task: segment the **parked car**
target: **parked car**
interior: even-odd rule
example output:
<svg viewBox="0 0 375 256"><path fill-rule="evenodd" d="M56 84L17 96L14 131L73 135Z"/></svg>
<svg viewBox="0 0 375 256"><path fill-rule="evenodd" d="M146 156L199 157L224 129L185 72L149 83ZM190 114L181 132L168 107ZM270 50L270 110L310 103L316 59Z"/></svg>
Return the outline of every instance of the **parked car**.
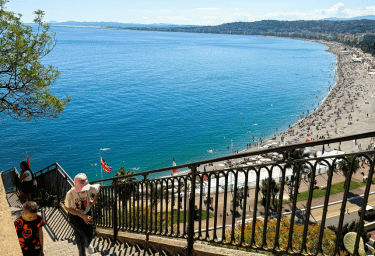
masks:
<svg viewBox="0 0 375 256"><path fill-rule="evenodd" d="M375 216L375 211L374 207L367 205L366 207L365 214L365 218L372 217L370 216ZM358 214L361 215L361 210L363 209L359 209Z"/></svg>

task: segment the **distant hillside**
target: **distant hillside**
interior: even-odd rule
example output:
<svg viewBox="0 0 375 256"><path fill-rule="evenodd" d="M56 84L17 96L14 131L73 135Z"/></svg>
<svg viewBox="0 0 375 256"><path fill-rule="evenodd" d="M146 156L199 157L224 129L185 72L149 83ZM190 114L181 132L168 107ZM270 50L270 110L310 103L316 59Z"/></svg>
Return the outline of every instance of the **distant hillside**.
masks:
<svg viewBox="0 0 375 256"><path fill-rule="evenodd" d="M50 21L50 24L54 26L54 25L65 26L81 26L102 27L185 27L185 25L164 24L164 23L145 24L129 23L109 22L82 22L72 21L60 22Z"/></svg>
<svg viewBox="0 0 375 256"><path fill-rule="evenodd" d="M366 16L361 16L350 18L335 18L335 17L324 19L323 20L337 21L346 20L363 20L361 19L375 20L375 15L368 15Z"/></svg>

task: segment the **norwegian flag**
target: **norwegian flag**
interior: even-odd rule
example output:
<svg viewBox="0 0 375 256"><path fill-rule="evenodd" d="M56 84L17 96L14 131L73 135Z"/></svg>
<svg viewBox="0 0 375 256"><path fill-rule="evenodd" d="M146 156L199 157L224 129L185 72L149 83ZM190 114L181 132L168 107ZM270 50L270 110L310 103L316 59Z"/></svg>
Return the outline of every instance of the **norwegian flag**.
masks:
<svg viewBox="0 0 375 256"><path fill-rule="evenodd" d="M100 155L101 161L101 165L104 170L106 173L110 173L110 172L112 169L112 167L107 164L101 156Z"/></svg>

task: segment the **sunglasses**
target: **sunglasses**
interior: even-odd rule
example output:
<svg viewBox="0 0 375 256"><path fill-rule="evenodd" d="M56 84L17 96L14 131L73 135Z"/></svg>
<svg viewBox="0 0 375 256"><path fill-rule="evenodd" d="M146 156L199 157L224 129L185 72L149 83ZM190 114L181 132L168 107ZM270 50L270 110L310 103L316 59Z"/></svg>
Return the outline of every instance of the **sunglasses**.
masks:
<svg viewBox="0 0 375 256"><path fill-rule="evenodd" d="M79 180L80 184L85 185L87 181L87 179L83 179Z"/></svg>

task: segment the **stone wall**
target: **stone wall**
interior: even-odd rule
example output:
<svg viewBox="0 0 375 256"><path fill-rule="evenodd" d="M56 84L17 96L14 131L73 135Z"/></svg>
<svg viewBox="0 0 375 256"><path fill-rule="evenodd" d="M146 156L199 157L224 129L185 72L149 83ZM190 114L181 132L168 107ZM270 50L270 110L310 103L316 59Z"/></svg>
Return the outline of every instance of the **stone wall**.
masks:
<svg viewBox="0 0 375 256"><path fill-rule="evenodd" d="M22 252L20 246L16 233L14 225L9 208L2 179L0 174L0 225L1 229L0 236L0 251L2 255L17 256L22 256Z"/></svg>

